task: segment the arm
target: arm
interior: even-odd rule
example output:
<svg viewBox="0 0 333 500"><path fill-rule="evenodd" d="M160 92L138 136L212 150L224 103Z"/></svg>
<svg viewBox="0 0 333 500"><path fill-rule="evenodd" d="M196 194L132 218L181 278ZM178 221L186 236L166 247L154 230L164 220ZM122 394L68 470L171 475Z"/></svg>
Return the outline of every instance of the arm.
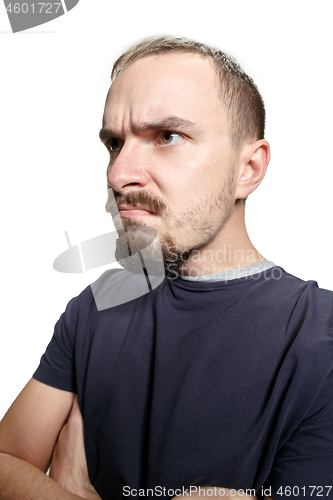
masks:
<svg viewBox="0 0 333 500"><path fill-rule="evenodd" d="M0 499L3 500L64 500L87 500L91 498L86 495L83 497L71 494L40 470L29 463L13 456L0 453Z"/></svg>
<svg viewBox="0 0 333 500"><path fill-rule="evenodd" d="M61 486L69 492L75 494L80 494L84 497L94 500L101 499L90 482L87 465L84 441L84 422L80 410L77 395L74 400L72 410L68 420L61 432L54 450L50 470L50 476Z"/></svg>
<svg viewBox="0 0 333 500"><path fill-rule="evenodd" d="M100 498L90 484L89 479L84 446L83 421L79 406L75 397L72 411L67 423L62 430L57 443L52 460L50 474L56 481L69 491L75 492L90 489L96 496L91 498ZM188 494L178 496L173 499L190 497L194 499L199 499L206 496L213 497L228 497L232 500L257 500L257 497L248 495L244 496L244 493L237 495L235 491L226 488L212 487L192 487L188 490ZM274 500L270 497L265 497L265 500Z"/></svg>
<svg viewBox="0 0 333 500"><path fill-rule="evenodd" d="M80 497L67 492L52 479L45 475L49 465L58 435L70 413L74 397L74 394L56 389L32 379L23 390L10 408L0 424L0 500L21 499L58 500L73 500L81 498L92 498L88 496Z"/></svg>

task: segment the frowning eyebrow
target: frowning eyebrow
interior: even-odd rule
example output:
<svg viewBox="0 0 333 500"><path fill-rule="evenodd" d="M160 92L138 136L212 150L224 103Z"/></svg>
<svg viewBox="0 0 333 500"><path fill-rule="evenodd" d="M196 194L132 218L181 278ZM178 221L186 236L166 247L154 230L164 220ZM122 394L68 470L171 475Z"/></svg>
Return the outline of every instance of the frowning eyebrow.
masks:
<svg viewBox="0 0 333 500"><path fill-rule="evenodd" d="M137 124L132 124L129 129L135 134L142 132L154 130L164 130L183 129L200 132L198 131L202 130L194 123L189 120L184 119L176 116L171 116L164 119L157 121L149 122L145 122ZM104 126L100 131L99 136L102 142L104 142L114 137L119 137L119 132L113 131L109 128Z"/></svg>

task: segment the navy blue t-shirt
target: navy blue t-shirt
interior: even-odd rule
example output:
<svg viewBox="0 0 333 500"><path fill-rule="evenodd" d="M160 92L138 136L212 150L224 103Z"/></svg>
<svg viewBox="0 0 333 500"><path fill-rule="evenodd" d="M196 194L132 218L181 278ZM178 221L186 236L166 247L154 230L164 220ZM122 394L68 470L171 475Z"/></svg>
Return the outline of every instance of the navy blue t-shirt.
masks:
<svg viewBox="0 0 333 500"><path fill-rule="evenodd" d="M85 425L86 454L91 482L104 500L125 498L130 489L163 491L168 498L168 491L197 486L216 486L240 490L254 489L261 496L263 486L274 499L333 497L333 292L319 289L314 281L305 282L288 274L280 268L275 267L260 274L224 282L194 282L165 279L156 289L130 302L98 311L90 286L71 301L56 325L54 335L34 376L37 380L61 389L78 393ZM131 273L112 269L99 278L105 290L115 290L125 276L130 287Z"/></svg>

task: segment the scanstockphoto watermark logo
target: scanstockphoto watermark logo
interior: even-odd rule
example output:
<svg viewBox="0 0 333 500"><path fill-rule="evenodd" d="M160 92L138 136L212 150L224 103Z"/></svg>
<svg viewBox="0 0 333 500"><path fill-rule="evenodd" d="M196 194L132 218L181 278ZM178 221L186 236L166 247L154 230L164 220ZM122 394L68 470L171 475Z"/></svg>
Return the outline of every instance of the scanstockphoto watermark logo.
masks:
<svg viewBox="0 0 333 500"><path fill-rule="evenodd" d="M7 0L4 0L4 4L13 33L15 33L47 23L65 14L76 6L79 2L79 0L60 0L57 2L51 1L53 2L26 1L16 1L12 2Z"/></svg>
<svg viewBox="0 0 333 500"><path fill-rule="evenodd" d="M238 489L240 490L215 487L209 487L191 486L187 488L183 487L174 489L170 489L160 486L155 486L154 488L142 489L135 489L128 486L123 486L123 496L126 497L165 497L169 498L174 497L192 497L192 494L195 498L202 497L222 497L226 498L245 497L243 498L249 497L251 500L255 497L256 493L255 489ZM261 496L271 496L272 487L267 488L262 487L260 493Z"/></svg>

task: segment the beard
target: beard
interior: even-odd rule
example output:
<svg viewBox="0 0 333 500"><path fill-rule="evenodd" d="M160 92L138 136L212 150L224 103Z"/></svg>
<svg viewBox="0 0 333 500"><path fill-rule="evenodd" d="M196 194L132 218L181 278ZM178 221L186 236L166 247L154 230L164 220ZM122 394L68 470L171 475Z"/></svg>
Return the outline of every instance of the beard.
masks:
<svg viewBox="0 0 333 500"><path fill-rule="evenodd" d="M108 199L105 207L107 212L111 213L118 235L115 256L119 264L126 269L137 274L142 274L143 269L149 274L160 276L164 274L171 279L177 278L180 270L188 261L192 253L213 241L231 215L233 203L231 200L233 179L233 168L227 185L212 202L210 195L206 200L199 200L178 218L166 208L166 204L151 193L143 190L122 195L112 189L108 188ZM176 238L166 231L162 232L146 225L140 220L128 218L121 218L117 207L123 204L136 205L138 204L163 220L171 221L173 226L176 230L189 235L189 240L193 234L199 243L186 246L178 244ZM217 207L219 211L219 217L214 216Z"/></svg>
<svg viewBox="0 0 333 500"><path fill-rule="evenodd" d="M178 277L178 270L186 263L190 256L192 250L185 250L175 244L174 240L169 234L165 235L159 236L156 230L150 227L141 225L138 221L127 219L124 223L124 231L118 231L119 236L116 242L116 246L115 257L119 264L126 269L137 274L142 274L142 268L150 275L157 276L165 275L169 278L174 279Z"/></svg>

